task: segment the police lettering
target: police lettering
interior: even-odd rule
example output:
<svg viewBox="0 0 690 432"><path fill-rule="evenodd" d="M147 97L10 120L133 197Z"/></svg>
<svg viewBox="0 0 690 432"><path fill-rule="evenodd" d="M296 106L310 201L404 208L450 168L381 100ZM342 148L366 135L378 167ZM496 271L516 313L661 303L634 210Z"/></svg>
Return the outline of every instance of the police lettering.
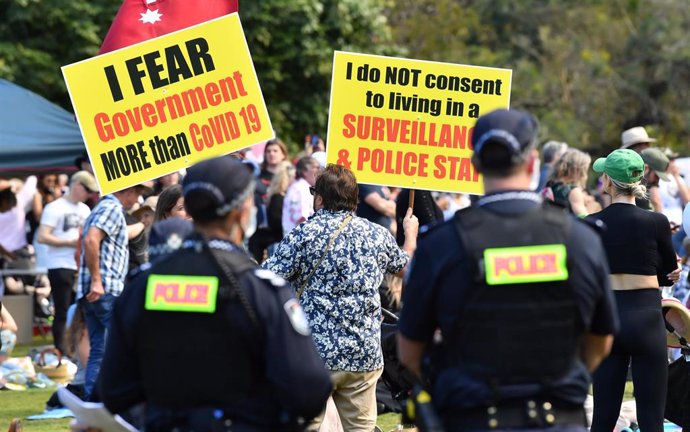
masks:
<svg viewBox="0 0 690 432"><path fill-rule="evenodd" d="M548 254L522 255L506 256L498 256L494 257L494 267L493 265L494 276L501 276L502 273L506 273L510 276L535 275L542 274L550 274L557 273L559 270L556 259L556 254L550 253Z"/></svg>
<svg viewBox="0 0 690 432"><path fill-rule="evenodd" d="M154 302L161 300L165 303L170 304L178 304L201 305L208 304L209 285L205 284L199 284L189 283L185 284L173 283L168 284L164 283L157 283L155 287L155 291L153 299Z"/></svg>

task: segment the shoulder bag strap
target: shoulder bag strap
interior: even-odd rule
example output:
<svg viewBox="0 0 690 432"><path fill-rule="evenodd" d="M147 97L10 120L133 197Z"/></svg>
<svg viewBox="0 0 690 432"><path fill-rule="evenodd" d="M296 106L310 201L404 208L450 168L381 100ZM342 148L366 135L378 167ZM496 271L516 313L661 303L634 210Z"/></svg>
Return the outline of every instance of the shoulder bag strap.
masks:
<svg viewBox="0 0 690 432"><path fill-rule="evenodd" d="M296 295L297 299L300 299L305 289L307 284L315 272L322 262L325 257L332 246L335 240L338 236L344 229L352 219L352 214L348 214L344 219L338 229L331 236L328 244L322 255L318 261L304 281L297 291Z"/></svg>

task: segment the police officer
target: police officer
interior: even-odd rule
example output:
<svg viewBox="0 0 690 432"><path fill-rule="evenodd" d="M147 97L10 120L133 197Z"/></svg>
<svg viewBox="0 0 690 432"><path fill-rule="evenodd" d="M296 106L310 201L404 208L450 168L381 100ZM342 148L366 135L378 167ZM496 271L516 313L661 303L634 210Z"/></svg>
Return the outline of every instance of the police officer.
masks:
<svg viewBox="0 0 690 432"><path fill-rule="evenodd" d="M134 278L115 305L105 356L101 369L100 386L103 402L112 413L123 413L143 403L145 407L144 423L146 431L301 431L305 422L321 412L331 391L330 378L314 345L306 319L288 284L270 271L259 269L238 246L249 219L254 187L253 175L237 160L226 156L202 162L190 168L183 182L185 205L194 222L196 233L184 240L180 249L156 261Z"/></svg>
<svg viewBox="0 0 690 432"><path fill-rule="evenodd" d="M586 224L542 202L538 195L528 190L538 156L536 149L537 122L530 114L514 110L497 110L478 119L472 137L474 167L482 173L485 193L473 207L458 212L454 219L433 229L420 241L406 288L400 325L399 350L401 362L417 375L429 381L433 404L447 431L519 429L586 430L583 406L590 383L590 373L609 352L617 321L608 280L606 257L597 234Z"/></svg>

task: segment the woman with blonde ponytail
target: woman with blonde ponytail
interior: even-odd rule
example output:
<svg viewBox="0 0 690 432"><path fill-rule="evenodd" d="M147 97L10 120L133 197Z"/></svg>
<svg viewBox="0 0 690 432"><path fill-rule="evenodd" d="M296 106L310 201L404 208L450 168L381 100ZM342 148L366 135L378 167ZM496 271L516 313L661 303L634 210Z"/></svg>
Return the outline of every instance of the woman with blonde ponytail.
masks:
<svg viewBox="0 0 690 432"><path fill-rule="evenodd" d="M667 380L667 355L665 330L661 307L660 286L671 286L680 278L680 272L671 240L670 224L664 215L639 208L635 204L635 198L646 197L646 188L640 184L644 171L644 163L640 155L630 149L620 149L594 162L594 172L603 173L604 190L612 196L612 204L605 209L590 216L604 223L601 234L602 241L609 263L610 281L620 318L620 329L614 341L610 356L603 361L593 375L594 409L591 432L609 432L614 430L620 409L629 365L631 364L639 427L643 432L663 432L663 427Z"/></svg>

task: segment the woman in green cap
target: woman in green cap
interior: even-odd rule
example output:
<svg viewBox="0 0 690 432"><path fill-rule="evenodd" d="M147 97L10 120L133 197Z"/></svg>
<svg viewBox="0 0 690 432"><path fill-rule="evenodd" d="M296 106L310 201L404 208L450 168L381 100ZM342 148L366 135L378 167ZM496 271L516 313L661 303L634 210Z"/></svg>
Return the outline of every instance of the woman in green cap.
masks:
<svg viewBox="0 0 690 432"><path fill-rule="evenodd" d="M594 410L591 432L610 432L614 429L620 410L629 365L631 365L635 391L639 428L645 432L663 432L663 427L667 380L667 356L665 330L661 308L660 286L670 286L678 280L680 273L672 244L669 222L663 214L643 210L635 205L635 199L646 197L646 187L640 183L644 173L644 161L635 151L619 148L593 164L594 171L603 174L604 189L612 198L612 204L603 211L590 215L606 224L601 234L610 269L610 281L620 318L620 329L614 341L611 354L594 373Z"/></svg>

